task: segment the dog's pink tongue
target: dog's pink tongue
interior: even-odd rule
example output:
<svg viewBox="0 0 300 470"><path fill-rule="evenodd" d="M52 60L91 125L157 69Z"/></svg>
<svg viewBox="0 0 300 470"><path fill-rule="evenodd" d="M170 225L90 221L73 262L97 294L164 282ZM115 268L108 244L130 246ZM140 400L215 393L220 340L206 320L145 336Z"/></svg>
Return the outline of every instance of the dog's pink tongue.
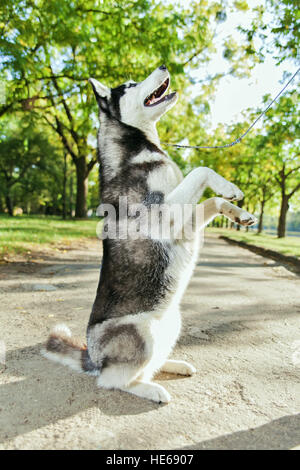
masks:
<svg viewBox="0 0 300 470"><path fill-rule="evenodd" d="M156 98L155 96L151 101L151 104L153 104L159 101L160 101L161 98L159 97Z"/></svg>

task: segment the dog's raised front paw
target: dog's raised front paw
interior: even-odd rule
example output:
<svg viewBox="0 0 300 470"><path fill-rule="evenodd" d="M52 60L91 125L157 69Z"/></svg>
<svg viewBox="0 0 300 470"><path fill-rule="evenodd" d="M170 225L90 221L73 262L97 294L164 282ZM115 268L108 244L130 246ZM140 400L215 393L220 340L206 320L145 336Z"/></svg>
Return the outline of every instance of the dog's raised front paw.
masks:
<svg viewBox="0 0 300 470"><path fill-rule="evenodd" d="M243 211L240 216L235 218L235 221L240 224L244 226L251 226L257 223L257 218L251 214L245 211Z"/></svg>
<svg viewBox="0 0 300 470"><path fill-rule="evenodd" d="M222 188L220 189L220 193L224 199L226 199L230 201L241 200L244 198L244 194L237 186L232 183L226 181Z"/></svg>

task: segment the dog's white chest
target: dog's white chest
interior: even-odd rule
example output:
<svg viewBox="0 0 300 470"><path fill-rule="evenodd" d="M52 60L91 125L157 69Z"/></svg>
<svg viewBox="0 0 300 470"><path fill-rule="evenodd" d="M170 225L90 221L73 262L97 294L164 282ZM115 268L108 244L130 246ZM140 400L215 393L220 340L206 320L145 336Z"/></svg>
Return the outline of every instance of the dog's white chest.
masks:
<svg viewBox="0 0 300 470"><path fill-rule="evenodd" d="M162 191L166 194L169 194L180 182L183 178L181 172L177 166L172 162L168 162L164 165L154 170L150 173L147 179L147 184L150 191Z"/></svg>

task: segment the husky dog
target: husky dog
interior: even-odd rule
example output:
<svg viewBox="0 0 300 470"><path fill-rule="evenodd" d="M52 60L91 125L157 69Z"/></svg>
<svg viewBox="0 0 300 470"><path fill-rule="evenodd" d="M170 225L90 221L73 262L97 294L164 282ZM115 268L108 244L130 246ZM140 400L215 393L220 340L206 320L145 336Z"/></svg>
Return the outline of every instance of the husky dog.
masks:
<svg viewBox="0 0 300 470"><path fill-rule="evenodd" d="M191 377L197 370L187 362L168 359L179 335L181 326L180 301L191 276L197 258L200 232L216 215L223 214L231 220L247 226L256 223L255 217L228 201L243 199L243 194L237 187L207 167L196 168L184 178L179 167L162 151L156 127L159 118L177 102L177 92L166 94L170 81L170 76L165 66L160 66L141 83L130 81L116 88L111 89L94 79L90 79L99 108L99 145L100 155L102 203L112 205L116 210L117 224L119 216L119 196L126 197L129 205L138 203L151 212L154 207L190 204L203 212L201 223L197 223L191 238L158 239L150 235L140 239L129 237L105 238L103 242L103 259L97 292L87 330L87 347L74 341L68 328L64 325L56 327L48 340L44 354L48 358L70 366L76 370L96 375L98 386L107 389L119 389L159 403L170 402L170 395L162 386L152 381L154 374L159 370ZM208 187L223 197L214 197L198 204L203 192Z"/></svg>

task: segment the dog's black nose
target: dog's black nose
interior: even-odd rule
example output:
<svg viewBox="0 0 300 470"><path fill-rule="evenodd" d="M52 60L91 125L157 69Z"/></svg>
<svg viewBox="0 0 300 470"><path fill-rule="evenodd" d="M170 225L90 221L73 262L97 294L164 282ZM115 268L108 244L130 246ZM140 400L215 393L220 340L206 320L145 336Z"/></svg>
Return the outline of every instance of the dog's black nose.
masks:
<svg viewBox="0 0 300 470"><path fill-rule="evenodd" d="M164 65L162 65L158 68L161 70L167 70L167 67Z"/></svg>

